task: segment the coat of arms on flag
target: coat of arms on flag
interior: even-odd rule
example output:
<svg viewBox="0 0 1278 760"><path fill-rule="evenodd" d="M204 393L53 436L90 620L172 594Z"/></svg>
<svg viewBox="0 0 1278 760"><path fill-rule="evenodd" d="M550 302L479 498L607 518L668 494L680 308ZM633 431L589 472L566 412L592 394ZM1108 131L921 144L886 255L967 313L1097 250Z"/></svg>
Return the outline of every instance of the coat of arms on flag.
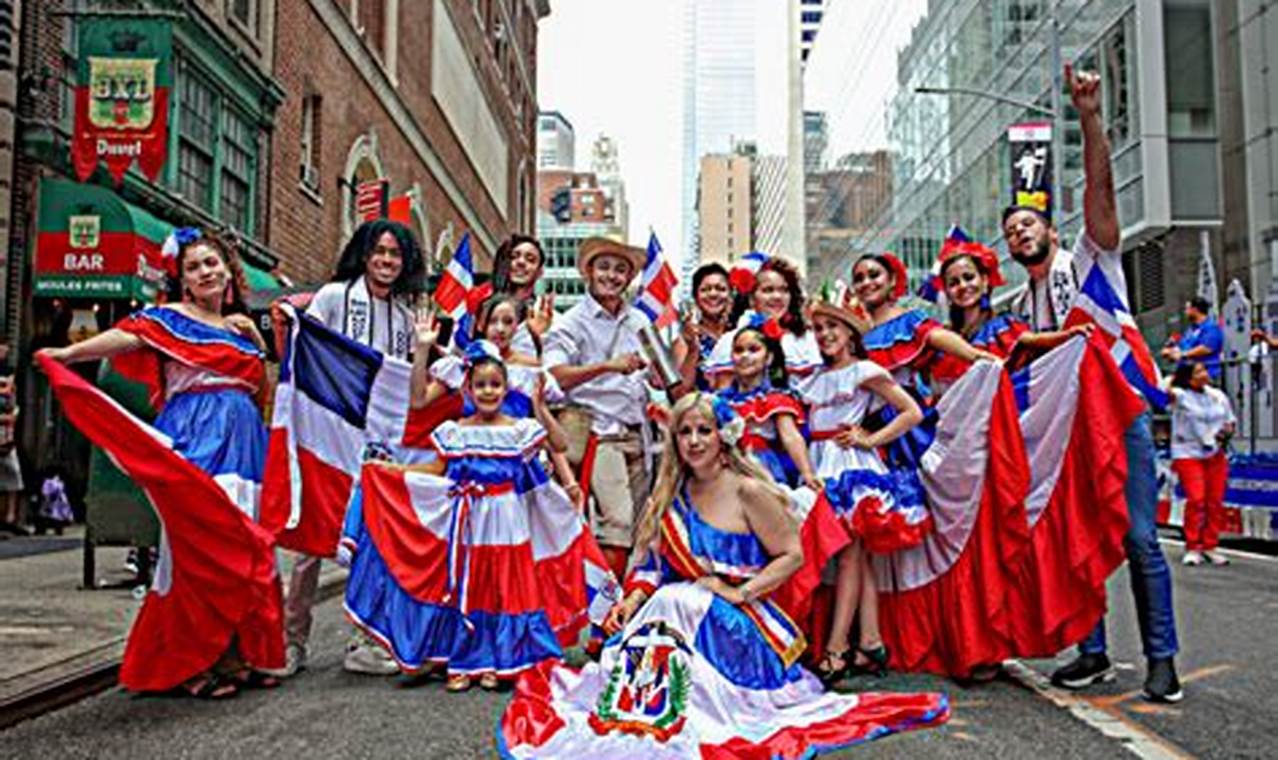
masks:
<svg viewBox="0 0 1278 760"><path fill-rule="evenodd" d="M623 642L621 654L601 694L595 711L589 718L590 725L599 734L617 732L651 736L662 743L680 731L686 720L685 711L690 684L689 649L682 635L664 622L654 621L637 629Z"/></svg>

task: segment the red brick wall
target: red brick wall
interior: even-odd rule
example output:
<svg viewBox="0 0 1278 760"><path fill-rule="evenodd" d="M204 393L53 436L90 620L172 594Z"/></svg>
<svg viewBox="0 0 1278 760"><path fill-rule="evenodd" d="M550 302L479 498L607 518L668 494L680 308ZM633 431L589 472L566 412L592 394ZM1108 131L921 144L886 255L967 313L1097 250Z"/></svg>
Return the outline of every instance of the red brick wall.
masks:
<svg viewBox="0 0 1278 760"><path fill-rule="evenodd" d="M274 135L269 243L284 263L284 273L303 282L327 280L343 241L342 222L345 165L353 143L371 129L376 133L379 157L393 195L401 195L416 183L420 188L432 239L450 222L458 234L468 228L460 211L448 199L438 179L432 175L371 88L312 5L326 0L278 0L279 17L275 76L289 95L278 113ZM399 0L397 92L464 197L470 200L483 226L496 241L520 226L518 173L521 161L527 162L531 182L535 120L515 121L515 109L506 89L517 90L517 82L503 80L487 39L467 0L449 0L458 32L478 69L483 92L505 135L508 146L508 198L492 200L431 94L432 0ZM299 187L302 98L311 91L323 94L319 201ZM530 98L523 111L536 113L535 103ZM422 242L429 250L432 240Z"/></svg>

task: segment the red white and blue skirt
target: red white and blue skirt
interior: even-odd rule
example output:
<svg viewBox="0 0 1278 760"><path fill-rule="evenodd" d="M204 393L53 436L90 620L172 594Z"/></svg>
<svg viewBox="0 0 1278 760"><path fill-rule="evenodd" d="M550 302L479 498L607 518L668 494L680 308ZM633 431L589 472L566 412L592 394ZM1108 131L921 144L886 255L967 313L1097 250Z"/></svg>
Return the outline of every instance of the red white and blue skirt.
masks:
<svg viewBox="0 0 1278 760"><path fill-rule="evenodd" d="M743 581L770 561L756 536L718 530L704 521L684 499L678 499L662 521L660 547L653 547L627 583L651 590L652 595L604 649L599 662L579 670L547 662L523 675L497 729L499 755L508 758L562 758L607 757L613 760L660 758L805 758L834 751L900 731L943 723L950 710L945 694L829 693L797 661L806 641L784 607L766 598L736 607L694 581L711 570L733 582Z"/></svg>
<svg viewBox="0 0 1278 760"><path fill-rule="evenodd" d="M751 391L739 391L735 383L719 392L719 396L729 403L735 412L745 420L747 428L740 443L773 478L777 483L793 487L798 485L799 479L798 469L790 456L785 450L777 433L776 418L783 415L793 416L796 424L802 426L805 419L803 404L792 394L786 391L774 389L769 382L765 382Z"/></svg>
<svg viewBox="0 0 1278 760"><path fill-rule="evenodd" d="M533 455L546 434L536 420L524 419L507 426L467 426L447 421L432 434L433 445L448 465L445 478L372 462L364 464L358 496L347 519L343 545L353 554L345 601L346 612L355 624L387 648L405 673L416 673L431 664L446 664L449 674L514 676L545 659L558 658L590 622L600 623L618 596L619 588L581 516L565 493L549 479Z"/></svg>

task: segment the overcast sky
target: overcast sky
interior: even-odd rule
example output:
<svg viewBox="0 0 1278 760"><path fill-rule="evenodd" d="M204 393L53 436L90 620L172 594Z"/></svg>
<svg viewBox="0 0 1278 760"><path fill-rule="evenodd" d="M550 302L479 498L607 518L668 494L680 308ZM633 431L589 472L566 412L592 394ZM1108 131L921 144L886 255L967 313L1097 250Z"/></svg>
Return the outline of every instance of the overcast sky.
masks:
<svg viewBox="0 0 1278 760"><path fill-rule="evenodd" d="M633 241L643 244L652 225L667 251L677 256L681 230L681 176L684 19L684 0L551 0L551 14L539 24L538 67L538 99L541 109L561 111L575 127L577 169L589 170L590 145L598 134L605 133L616 139L630 204L630 234ZM824 69L855 72L841 91L817 87L822 109L832 111L832 148L845 152L864 142L879 147L883 101L895 78L896 51L909 37L909 29L926 8L926 0L833 0L827 10L827 19L846 41L870 41L866 44L816 45ZM759 135L754 135L763 154L785 152L785 88L786 0L731 0L757 3L756 72Z"/></svg>

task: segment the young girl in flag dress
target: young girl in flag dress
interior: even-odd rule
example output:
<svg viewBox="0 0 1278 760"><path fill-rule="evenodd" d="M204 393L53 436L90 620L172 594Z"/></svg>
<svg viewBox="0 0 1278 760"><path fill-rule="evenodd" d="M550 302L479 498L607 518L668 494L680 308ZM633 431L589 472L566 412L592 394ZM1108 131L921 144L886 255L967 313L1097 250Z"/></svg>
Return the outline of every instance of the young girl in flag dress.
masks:
<svg viewBox="0 0 1278 760"><path fill-rule="evenodd" d="M805 485L819 492L824 485L816 476L808 456L807 444L801 431L805 416L802 403L794 393L785 389L785 356L781 344L783 329L773 320L755 314L732 335L732 383L718 393L747 422L747 433L742 443L778 483L790 486ZM781 388L774 384L774 374L781 383Z"/></svg>
<svg viewBox="0 0 1278 760"><path fill-rule="evenodd" d="M527 304L513 295L499 294L490 298L481 306L476 325L477 333L496 347L507 369L508 389L502 404L502 412L513 418L528 418L533 416L535 395L539 387L543 389L546 402L553 404L563 401L564 395L552 375L544 369L536 356L520 352L516 344L527 319ZM420 342L415 356L413 398L412 404L415 409L442 403L456 407L455 400L461 397L466 373L464 356L453 354L442 357L425 369L425 362L437 334L433 325L427 325L426 342ZM584 509L585 495L566 456L552 449L549 454L557 479L575 503ZM460 413L467 415L474 413L473 401L463 397ZM441 419L441 415L431 415L435 419Z"/></svg>
<svg viewBox="0 0 1278 760"><path fill-rule="evenodd" d="M788 607L777 600L808 598L819 577L801 569L818 559L807 556L784 494L755 460L735 446L746 427L725 402L709 394L692 393L675 404L655 489L638 526L636 563L627 581L625 598L610 613L604 627L614 632L598 661L578 670L550 661L524 675L497 729L498 752L506 758L565 758L604 757L617 760L729 757L802 758L835 751L898 731L940 724L949 716L944 694L827 693L819 681L796 662L806 645Z"/></svg>
<svg viewBox="0 0 1278 760"><path fill-rule="evenodd" d="M541 384L531 393L532 417L516 418L502 411L509 388L509 371L495 345L479 340L467 348L464 389L475 411L462 419L443 422L429 437L439 460L433 464L409 468L367 462L343 541L354 549L345 607L352 620L390 651L405 673L418 673L435 663L447 667L449 691L466 691L477 676L482 687L492 690L543 660L559 657L590 621L601 622L614 581L579 512L565 492L549 480L535 457L541 447L564 450L564 435L546 409Z"/></svg>
<svg viewBox="0 0 1278 760"><path fill-rule="evenodd" d="M889 659L879 628L877 587L868 552L885 553L918 544L931 527L930 516L922 504L908 510L897 504L893 482L876 450L923 420L918 404L877 364L864 358L859 336L870 328L869 316L856 300L837 297L837 302L815 301L811 308L815 336L827 364L801 386L800 396L810 407L811 459L817 475L826 485L827 497L855 541L840 554L829 635L817 672L827 683L863 670L882 675ZM891 422L873 434L860 427L872 401L879 399L897 411ZM849 656L851 622L859 611L859 641L854 655Z"/></svg>
<svg viewBox="0 0 1278 760"><path fill-rule="evenodd" d="M171 450L212 477L228 498L225 514L216 503L201 503L197 514L179 504L155 503L164 526L156 577L126 646L120 679L124 687L141 692L179 688L199 698L225 698L245 686L275 686L276 680L253 668L275 668L283 664L282 614L270 537L255 524L267 435L258 401L265 390L264 342L243 307L240 268L229 244L191 228L182 228L167 246L174 276L173 303L139 310L99 336L67 347L41 350L40 358L69 364L111 358L118 373L147 385L159 413L152 426L171 440ZM108 449L127 444L109 439L94 441ZM189 493L199 494L201 484L194 484Z"/></svg>

